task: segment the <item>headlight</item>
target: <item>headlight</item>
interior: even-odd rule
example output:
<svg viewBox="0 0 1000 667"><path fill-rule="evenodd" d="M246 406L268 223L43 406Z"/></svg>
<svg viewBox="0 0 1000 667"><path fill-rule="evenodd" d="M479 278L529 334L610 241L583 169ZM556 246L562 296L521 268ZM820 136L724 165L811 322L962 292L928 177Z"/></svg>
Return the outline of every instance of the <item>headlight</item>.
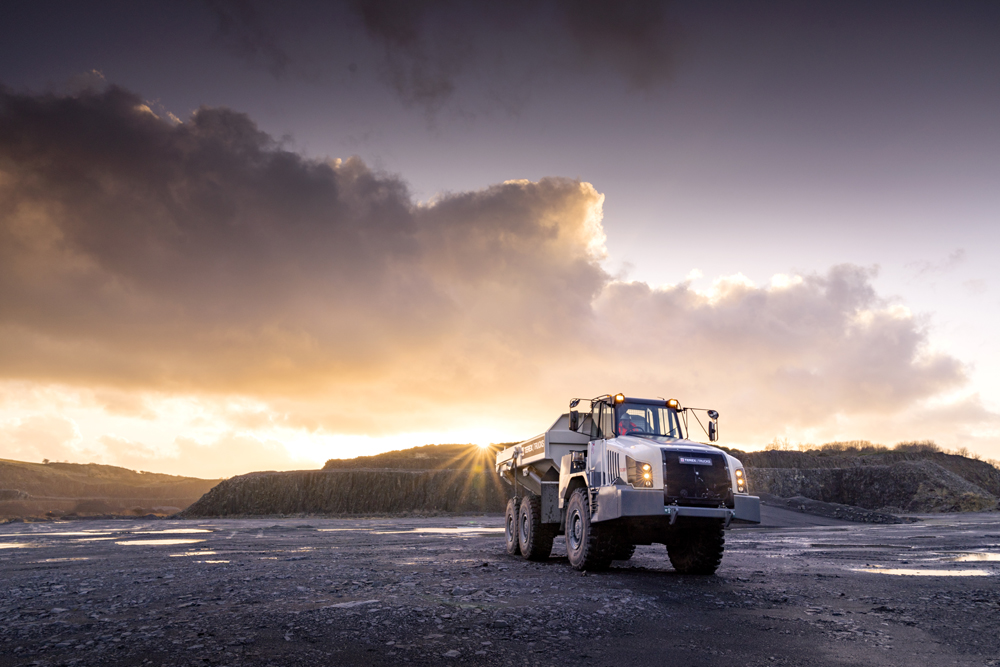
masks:
<svg viewBox="0 0 1000 667"><path fill-rule="evenodd" d="M626 456L627 482L636 488L653 488L652 467L650 463L640 463L631 457Z"/></svg>
<svg viewBox="0 0 1000 667"><path fill-rule="evenodd" d="M748 484L746 475L744 469L740 468L735 469L736 487L736 493L748 493Z"/></svg>

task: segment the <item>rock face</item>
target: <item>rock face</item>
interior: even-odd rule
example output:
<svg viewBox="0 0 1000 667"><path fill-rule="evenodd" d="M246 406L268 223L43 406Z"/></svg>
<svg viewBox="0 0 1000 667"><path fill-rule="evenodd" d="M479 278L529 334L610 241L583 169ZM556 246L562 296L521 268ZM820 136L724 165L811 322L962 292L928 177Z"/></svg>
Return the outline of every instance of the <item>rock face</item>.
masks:
<svg viewBox="0 0 1000 667"><path fill-rule="evenodd" d="M856 468L894 465L898 463L928 461L958 476L995 496L1000 496L1000 470L986 462L959 455L936 451L923 451L889 450L869 455L862 455L815 450L801 451L767 451L745 452L737 450L728 450L749 468L762 469L777 468L781 469Z"/></svg>
<svg viewBox="0 0 1000 667"><path fill-rule="evenodd" d="M752 492L768 493L787 498L798 496L833 503L838 503L887 512L935 512L980 511L997 507L997 498L989 492L930 460L900 461L891 465L876 465L835 468L752 468L748 470Z"/></svg>
<svg viewBox="0 0 1000 667"><path fill-rule="evenodd" d="M252 473L232 478L221 483L186 510L183 516L237 516L299 514L388 514L446 512L462 513L503 512L509 495L508 488L493 471L445 470L409 471L405 470L343 470Z"/></svg>

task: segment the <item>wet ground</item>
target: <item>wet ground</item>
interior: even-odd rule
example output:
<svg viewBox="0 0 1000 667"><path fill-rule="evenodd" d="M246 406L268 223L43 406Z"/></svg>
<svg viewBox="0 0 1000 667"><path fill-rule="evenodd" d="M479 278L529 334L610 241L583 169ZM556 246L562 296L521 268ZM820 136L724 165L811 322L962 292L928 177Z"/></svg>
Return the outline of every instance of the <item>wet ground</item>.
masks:
<svg viewBox="0 0 1000 667"><path fill-rule="evenodd" d="M1000 665L1000 513L931 516L911 525L853 524L766 508L763 526L728 531L724 563L715 577L675 575L662 546L639 547L634 558L600 574L582 574L568 567L561 537L548 563L529 563L504 555L500 517L401 519L274 519L182 521L88 521L0 525L0 665L335 665L344 664L625 665Z"/></svg>

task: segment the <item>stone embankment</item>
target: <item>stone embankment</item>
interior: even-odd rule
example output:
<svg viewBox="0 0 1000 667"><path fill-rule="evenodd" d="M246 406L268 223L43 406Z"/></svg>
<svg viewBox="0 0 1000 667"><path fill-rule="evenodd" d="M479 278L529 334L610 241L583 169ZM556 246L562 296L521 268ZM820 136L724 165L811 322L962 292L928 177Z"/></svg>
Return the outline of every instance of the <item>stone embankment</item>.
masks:
<svg viewBox="0 0 1000 667"><path fill-rule="evenodd" d="M493 471L445 470L423 470L413 471L393 469L372 470L344 469L338 470L252 473L225 480L184 511L183 516L247 516L303 514L362 515L448 513L503 513L509 493L508 488Z"/></svg>

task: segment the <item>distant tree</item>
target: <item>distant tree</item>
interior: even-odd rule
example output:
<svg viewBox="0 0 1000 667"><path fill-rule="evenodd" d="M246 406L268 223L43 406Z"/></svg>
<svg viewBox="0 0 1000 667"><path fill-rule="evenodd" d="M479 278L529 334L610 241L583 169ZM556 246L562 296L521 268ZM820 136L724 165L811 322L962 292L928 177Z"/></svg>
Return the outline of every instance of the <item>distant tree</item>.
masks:
<svg viewBox="0 0 1000 667"><path fill-rule="evenodd" d="M788 451L794 449L787 438L780 438L776 436L771 443L768 443L765 448L766 451Z"/></svg>
<svg viewBox="0 0 1000 667"><path fill-rule="evenodd" d="M941 448L933 440L924 440L922 441L913 441L897 443L893 448L898 451L917 453L934 453L941 452Z"/></svg>
<svg viewBox="0 0 1000 667"><path fill-rule="evenodd" d="M43 458L42 463L46 465L47 465L50 463L49 459L45 458Z"/></svg>

